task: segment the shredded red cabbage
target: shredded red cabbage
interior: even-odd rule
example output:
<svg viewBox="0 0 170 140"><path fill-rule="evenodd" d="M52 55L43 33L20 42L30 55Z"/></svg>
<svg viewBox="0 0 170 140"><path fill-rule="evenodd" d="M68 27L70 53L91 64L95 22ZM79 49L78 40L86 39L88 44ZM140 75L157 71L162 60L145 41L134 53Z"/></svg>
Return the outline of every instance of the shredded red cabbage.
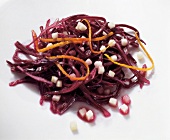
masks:
<svg viewBox="0 0 170 140"><path fill-rule="evenodd" d="M103 45L107 46L110 39L114 39L116 41L116 45L114 47L110 47L104 52L110 55L117 55L117 62L123 63L129 65L136 66L137 64L136 60L133 57L130 52L132 49L139 47L136 37L131 33L125 32L125 28L138 33L139 37L139 31L135 28L129 25L123 24L116 24L114 28L110 29L108 26L108 23L104 17L91 16L80 14L82 15L75 15L65 18L58 20L51 24L49 19L47 22L45 27L41 26L40 29L41 32L36 39L34 39L27 45L22 44L18 40L15 44L16 48L15 52L13 56L13 62L7 61L13 73L21 73L26 76L18 80L14 81L9 84L10 86L14 86L21 83L30 83L35 85L39 88L41 97L41 104L45 101L49 101L51 105L51 109L53 113L62 114L71 107L74 103L79 101L88 103L89 104L102 112L105 116L109 116L110 114L103 106L104 104L108 104L110 98L112 97L117 98L121 94L120 91L123 87L128 89L135 86L139 84L142 89L144 84L150 84L149 80L145 79L146 72L135 70L130 69L131 77L126 77L125 69L129 69L114 64L107 59L102 53L98 54L91 53L88 42L76 43L72 43L43 52L42 53L38 52L34 46L34 42L38 40L38 47L41 49L46 47L49 44L40 40L42 38L52 38L52 33L58 32L58 38L80 38L83 36L88 38L88 30L82 31L75 29L76 26L79 20L88 28L87 23L82 20L84 19L88 20L91 26L92 38L100 37L103 36L103 33L108 34L113 31L113 35L110 36L103 40L96 41L92 41L92 46L94 51L99 51L101 46ZM65 70L69 74L75 73L76 77L80 77L86 73L86 70L83 64L71 59L57 59L51 60L46 57L52 56L56 56L58 55L67 55L74 56L80 58L85 61L89 58L92 60L92 65L89 65L90 73L88 77L84 80L72 81L62 73L55 63L57 61ZM102 74L98 74L97 70L94 66L94 61L101 61L106 71ZM62 87L57 87L51 80L51 76L55 76L63 82ZM61 95L61 99L57 102L52 100L53 95ZM125 46L121 46L121 39L124 38L128 40L128 44ZM108 75L109 70L112 70L115 74L114 78ZM19 58L19 54L25 55L28 59ZM58 41L50 43L54 44L59 42ZM146 68L146 64L144 64L143 68ZM142 39L141 42L146 43ZM28 56L34 56L35 60L34 58ZM110 92L105 93L106 90ZM84 50L81 49L82 46Z"/></svg>

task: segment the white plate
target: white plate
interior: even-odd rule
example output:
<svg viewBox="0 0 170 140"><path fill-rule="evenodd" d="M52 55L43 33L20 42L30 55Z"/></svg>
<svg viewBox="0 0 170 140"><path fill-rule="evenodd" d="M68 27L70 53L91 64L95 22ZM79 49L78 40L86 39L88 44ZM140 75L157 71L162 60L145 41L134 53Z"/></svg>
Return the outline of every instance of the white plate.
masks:
<svg viewBox="0 0 170 140"><path fill-rule="evenodd" d="M169 64L170 54L169 56L170 48L169 44L170 22L169 18L170 8L170 3L168 0L160 1L154 1L150 0L146 1L139 0L139 1L132 0L128 1L119 0L110 0L106 1L98 0L88 1L72 0L73 1L51 0L46 1L38 0L1 0L0 11L0 94L0 139L3 140L36 140L75 139L98 139L135 140L135 139L146 140L152 139L157 140L161 139L166 140L170 139L169 129L170 131L170 111L169 107L170 103L169 84L169 72L170 68ZM41 23L45 24L46 20L50 18L65 17L79 13L83 13L91 15L97 15L102 16L116 23L124 23L132 25L138 28L141 33L142 38L146 41L148 50L151 54L155 62L155 74L150 78L151 84L150 86L145 86L141 91L138 86L131 90L125 92L130 92L130 96L132 100L130 115L127 117L122 116L117 112L110 109L109 110L112 114L112 116L108 118L103 117L101 113L97 112L97 118L94 124L89 124L82 121L76 116L76 107L68 111L62 116L52 114L47 103L42 108L39 104L39 96L36 89L23 85L19 85L15 87L9 87L8 83L16 78L11 72L5 61L10 60L14 52L15 48L13 44L17 39L22 42L31 38L31 30L33 29L38 30ZM78 133L72 133L69 127L70 122L74 120L77 122L78 128Z"/></svg>

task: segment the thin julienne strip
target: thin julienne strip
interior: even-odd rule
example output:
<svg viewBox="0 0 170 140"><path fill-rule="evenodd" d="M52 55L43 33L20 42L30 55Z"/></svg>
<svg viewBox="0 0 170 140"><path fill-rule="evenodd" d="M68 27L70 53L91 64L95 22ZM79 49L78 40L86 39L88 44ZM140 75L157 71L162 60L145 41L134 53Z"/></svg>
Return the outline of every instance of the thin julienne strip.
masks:
<svg viewBox="0 0 170 140"><path fill-rule="evenodd" d="M144 46L141 42L136 32L135 31L135 36L138 42L145 53L149 59L152 65L150 66L152 67L145 68L141 68L134 66L132 66L120 63L113 60L108 54L104 54L110 61L117 65L128 68L136 70L145 71L146 71L150 70L154 68L154 62L150 55L147 51Z"/></svg>
<svg viewBox="0 0 170 140"><path fill-rule="evenodd" d="M32 35L34 42L34 49L38 52L39 52L38 41L37 35L35 31L33 29L32 31Z"/></svg>
<svg viewBox="0 0 170 140"><path fill-rule="evenodd" d="M81 77L73 77L68 74L58 62L55 63L57 66L65 76L66 76L71 80L85 80L89 75L90 71L89 67L85 61L79 58L73 56L67 55L59 55L55 56L47 57L49 59L59 59L63 58L75 60L80 62L84 64L87 70L86 75Z"/></svg>
<svg viewBox="0 0 170 140"><path fill-rule="evenodd" d="M76 43L74 44L81 43L84 41L88 41L90 39L88 38L58 38L58 42L59 40L64 42L60 42L49 46L45 48L41 49L38 48L38 43L37 36L34 30L32 30L32 34L34 41L35 39L34 43L35 49L39 52L43 52L47 51L51 49L53 49L57 47L61 47L71 43ZM113 32L110 32L110 33L104 36L92 39L94 41L98 41L103 40L107 38L112 35L113 35ZM46 42L54 42L55 39L44 39L40 38L41 41ZM97 53L95 52L100 53L104 51L98 51L100 52L94 51L92 52ZM92 45L90 47L92 50ZM90 29L91 31L91 26Z"/></svg>
<svg viewBox="0 0 170 140"><path fill-rule="evenodd" d="M103 52L104 51L97 51L93 50L92 45L92 32L90 24L88 20L87 19L83 19L83 22L84 20L87 24L89 29L89 36L88 34L89 38L88 37L89 41L89 46L92 53L99 54Z"/></svg>
<svg viewBox="0 0 170 140"><path fill-rule="evenodd" d="M40 38L41 41L46 42L50 42L65 41L70 41L74 43L79 43L77 42L81 43L85 41L89 41L89 38L54 38L56 39L50 38ZM103 40L113 35L113 32L111 32L106 35L100 37L92 38L92 41L98 41Z"/></svg>
<svg viewBox="0 0 170 140"><path fill-rule="evenodd" d="M70 41L64 41L66 42L61 42L54 44L42 49L39 49L38 52L43 52L53 49L57 47L62 47L71 43Z"/></svg>
<svg viewBox="0 0 170 140"><path fill-rule="evenodd" d="M51 45L45 48L41 49L39 49L38 44L38 39L36 34L34 30L32 30L32 35L34 42L34 47L37 52L43 52L53 49L57 47L61 47L71 43L70 41L60 42L53 45Z"/></svg>

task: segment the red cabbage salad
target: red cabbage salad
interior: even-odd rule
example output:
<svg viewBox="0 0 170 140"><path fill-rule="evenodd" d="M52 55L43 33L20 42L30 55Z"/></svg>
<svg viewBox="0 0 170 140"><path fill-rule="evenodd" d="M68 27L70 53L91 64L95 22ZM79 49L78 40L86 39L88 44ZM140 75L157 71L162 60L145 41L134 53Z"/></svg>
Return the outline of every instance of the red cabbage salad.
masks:
<svg viewBox="0 0 170 140"><path fill-rule="evenodd" d="M135 27L125 24L116 24L107 21L104 17L84 15L85 14L80 14L67 17L60 20L58 19L51 23L50 19L47 21L45 26L40 26L40 32L37 36L36 31L32 30L32 41L26 45L18 41L15 44L16 49L13 57L13 61L6 61L13 73L20 73L25 76L9 84L11 87L23 83L28 83L36 85L40 92L41 97L40 100L40 105L45 101L50 102L50 108L53 113L62 115L65 112L76 102L84 102L97 109L106 117L110 116L108 110L104 108L104 105L113 105L118 97L121 96L121 89L128 89L138 85L142 88L145 85L149 85L150 81L146 77L146 72L154 68L154 64L153 60L145 48L145 42L140 37L139 31ZM137 66L137 61L130 52L137 49L141 49L150 62L152 64L143 64L142 68ZM130 73L131 77L126 77L127 73L126 72ZM138 58L140 59L143 57L139 53ZM125 31L127 28L130 32ZM25 56L24 60L21 55Z"/></svg>

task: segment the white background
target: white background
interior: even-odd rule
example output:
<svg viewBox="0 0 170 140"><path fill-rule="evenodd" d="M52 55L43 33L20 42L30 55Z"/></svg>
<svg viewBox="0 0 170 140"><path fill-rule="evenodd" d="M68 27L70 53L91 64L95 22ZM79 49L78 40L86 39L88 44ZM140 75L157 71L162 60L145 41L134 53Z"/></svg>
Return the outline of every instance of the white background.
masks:
<svg viewBox="0 0 170 140"><path fill-rule="evenodd" d="M137 140L161 140L170 140L170 95L169 88L170 78L169 74L170 68L169 62L170 58L169 54L170 50L169 42L170 38L170 0L149 0L145 1L141 0L104 0L88 0L84 1L76 0L50 0L46 1L38 0L1 0L0 3L0 140L46 140L67 139L71 140L86 139L90 140L94 139ZM154 74L150 77L151 85L149 86L145 86L141 91L138 86L131 90L126 91L130 96L132 100L131 108L129 116L124 117L117 112L109 109L113 116L105 119L100 112L95 111L97 114L97 118L94 124L89 124L81 121L76 115L76 111L77 107L75 106L64 114L63 116L55 115L50 112L48 103L41 107L39 104L39 96L38 91L30 86L22 85L14 87L9 87L8 83L16 78L11 72L5 61L11 59L15 49L13 43L17 40L22 42L31 39L31 30L34 29L38 31L40 25L45 24L46 20L50 18L60 18L82 13L92 15L104 16L108 21L112 21L116 23L123 23L132 25L139 29L141 36L147 44L147 48L154 60L155 64L155 69ZM77 123L78 127L78 133L74 134L70 131L69 125L74 119Z"/></svg>

